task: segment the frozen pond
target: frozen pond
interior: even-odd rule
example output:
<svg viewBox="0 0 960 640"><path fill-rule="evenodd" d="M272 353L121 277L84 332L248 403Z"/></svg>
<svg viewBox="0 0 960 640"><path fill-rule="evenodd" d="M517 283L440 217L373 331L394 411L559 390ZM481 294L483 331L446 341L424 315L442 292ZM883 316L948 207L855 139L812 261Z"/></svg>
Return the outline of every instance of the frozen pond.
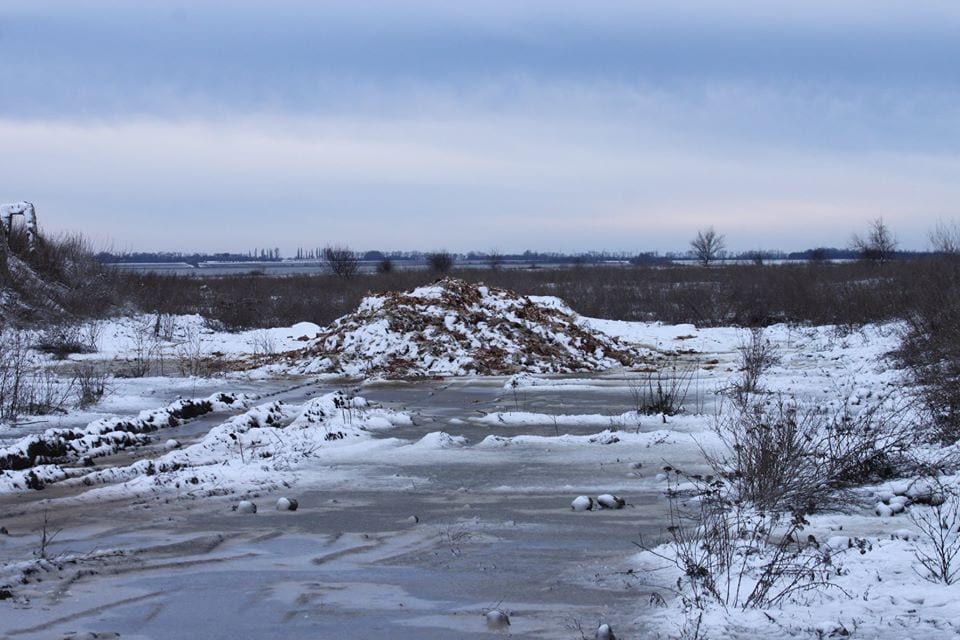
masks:
<svg viewBox="0 0 960 640"><path fill-rule="evenodd" d="M624 387L595 381L601 390L524 390L521 401L498 380L366 385L361 392L368 400L410 413L414 423L378 435L413 442L436 430L467 437L467 445L423 452L412 446L342 457L335 465L313 467L289 493L300 501L298 512L277 512L272 505L281 494L273 491L254 498L261 507L255 516L232 512L236 498L220 497L178 501L169 495L93 503L72 498L78 490L54 486L45 491L0 497L0 520L10 533L0 537L0 552L5 559L33 557L38 548L46 509L50 531L60 531L47 550L48 556L90 554L90 559L66 566L29 587L30 603L17 605L0 623L6 637L55 637L70 631L114 632L125 638L290 638L472 638L507 633L488 629L482 614L497 606L511 615L510 634L535 638L571 638L577 623L590 632L601 619L627 632L651 593L625 564L640 536L656 537L664 525L664 506L654 474L663 454L659 449L601 444L563 445L549 435L602 433L604 426L491 425L468 422L468 418L500 410L509 411L522 401L526 410L548 413L618 412L628 410ZM630 505L619 511L572 512L568 506L575 495L622 494ZM523 434L549 436L539 441L506 443L501 447L477 446L489 435L508 437ZM294 403L323 391L323 386L297 386L276 396ZM203 418L178 431L181 439L195 437L221 418Z"/></svg>

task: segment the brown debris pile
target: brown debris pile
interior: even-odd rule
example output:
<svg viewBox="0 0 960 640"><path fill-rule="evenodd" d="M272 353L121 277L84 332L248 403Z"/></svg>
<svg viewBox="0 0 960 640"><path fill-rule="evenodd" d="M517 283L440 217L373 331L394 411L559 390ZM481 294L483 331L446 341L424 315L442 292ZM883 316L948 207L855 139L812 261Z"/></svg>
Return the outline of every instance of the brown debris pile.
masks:
<svg viewBox="0 0 960 640"><path fill-rule="evenodd" d="M512 374L517 372L558 373L592 371L634 364L641 355L637 350L619 343L616 339L591 329L563 302L555 298L520 296L513 291L469 283L455 278L446 278L409 292L391 293L366 297L356 311L335 321L304 350L300 370L306 373L335 373L353 376L393 378Z"/></svg>

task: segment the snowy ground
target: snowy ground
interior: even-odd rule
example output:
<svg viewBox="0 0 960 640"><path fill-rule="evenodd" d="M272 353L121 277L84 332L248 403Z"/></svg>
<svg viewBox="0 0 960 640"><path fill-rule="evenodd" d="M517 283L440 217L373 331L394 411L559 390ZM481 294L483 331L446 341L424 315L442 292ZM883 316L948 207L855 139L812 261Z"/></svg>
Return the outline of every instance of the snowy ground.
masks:
<svg viewBox="0 0 960 640"><path fill-rule="evenodd" d="M0 451L16 447L16 440L54 427L84 430L95 421L156 415L179 397L206 398L218 393L244 394L243 402L150 433L150 443L93 459L92 467L77 462L37 468L47 483L42 491L25 489L13 480L25 471L0 471L0 637L57 638L72 632L115 633L124 638L349 637L366 638L592 637L599 623L611 624L618 638L678 637L696 621L675 592L677 575L633 544L658 539L668 523L662 466L704 470L701 449L718 446L712 432L719 395L735 375L736 350L749 336L744 330L587 320L584 325L615 337L630 348L658 354L659 382L685 376L684 414L668 417L637 413L652 365L564 375L522 374L391 382L294 375L270 356L300 348L320 332L314 324L235 335L212 331L197 317L160 319L142 317L101 324L97 353L73 357L119 370L139 364L147 334L155 353L165 353L162 377L154 354L149 378L110 378L111 394L86 411L0 428ZM960 627L956 588L929 583L915 570L916 528L905 513L876 515L877 503L910 490L904 483L863 489L861 502L844 513L816 516L807 531L824 544L837 546L836 587L766 611L709 608L700 620L700 637L955 637ZM895 327L868 327L850 334L828 327L804 329L776 326L765 332L783 356L764 381L767 388L828 409L861 404L902 391L902 376L883 359L897 343ZM609 493L625 498L623 510L573 511L573 499ZM214 376L181 376L178 368L202 357L228 363ZM491 629L483 615L495 608L510 615L510 627ZM297 511L276 510L280 497L297 499Z"/></svg>

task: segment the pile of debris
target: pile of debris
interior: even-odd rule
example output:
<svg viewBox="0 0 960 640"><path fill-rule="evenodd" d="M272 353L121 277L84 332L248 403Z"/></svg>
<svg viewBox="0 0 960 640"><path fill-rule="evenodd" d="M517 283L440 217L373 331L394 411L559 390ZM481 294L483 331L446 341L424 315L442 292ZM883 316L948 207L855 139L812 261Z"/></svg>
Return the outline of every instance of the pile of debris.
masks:
<svg viewBox="0 0 960 640"><path fill-rule="evenodd" d="M455 278L444 278L431 285L402 293L391 293L366 297L355 312L337 320L317 336L300 355L304 359L295 367L304 373L333 373L352 376L395 378L512 374L520 372L557 373L592 371L636 364L637 360L647 354L592 329L564 303L556 298L521 296L509 290L468 283Z"/></svg>

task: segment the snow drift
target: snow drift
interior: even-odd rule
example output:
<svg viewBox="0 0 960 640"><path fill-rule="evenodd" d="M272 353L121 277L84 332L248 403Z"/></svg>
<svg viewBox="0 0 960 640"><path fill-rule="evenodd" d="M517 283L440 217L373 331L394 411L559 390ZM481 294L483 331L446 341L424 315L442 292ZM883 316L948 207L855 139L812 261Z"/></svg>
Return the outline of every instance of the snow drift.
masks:
<svg viewBox="0 0 960 640"><path fill-rule="evenodd" d="M318 335L302 353L303 360L296 366L304 373L332 373L355 376L394 378L509 374L523 371L535 373L558 373L592 371L633 364L642 356L636 348L626 346L614 338L592 329L560 299L546 297L521 296L509 290L468 283L458 279L444 278L429 286L420 287L409 292L375 295L365 298L354 313L340 318Z"/></svg>

